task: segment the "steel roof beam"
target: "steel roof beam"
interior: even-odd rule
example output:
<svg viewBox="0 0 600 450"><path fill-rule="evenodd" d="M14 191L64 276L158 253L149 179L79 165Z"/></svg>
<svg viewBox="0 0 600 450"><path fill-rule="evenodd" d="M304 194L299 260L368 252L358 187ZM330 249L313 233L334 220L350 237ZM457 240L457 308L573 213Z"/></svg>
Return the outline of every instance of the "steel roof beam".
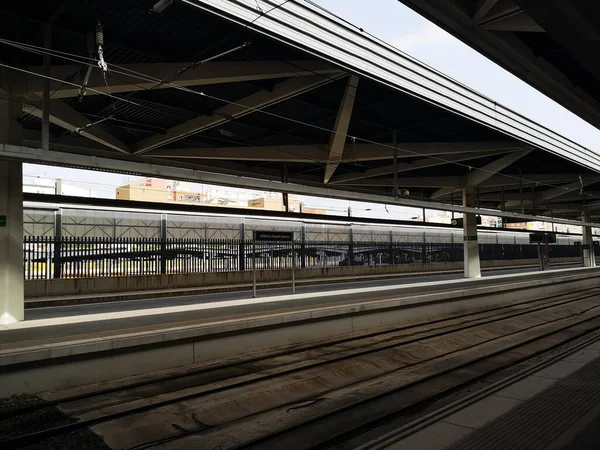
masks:
<svg viewBox="0 0 600 450"><path fill-rule="evenodd" d="M467 186L478 186L493 176L511 165L531 152L533 150L523 150L508 154L467 175L464 185ZM432 194L431 198L434 199L449 195L460 190L460 188L456 189L452 188L445 188L439 190Z"/></svg>
<svg viewBox="0 0 600 450"><path fill-rule="evenodd" d="M255 112L320 87L346 75L338 71L337 75L327 78L320 75L313 75L305 77L294 77L281 82L274 86L271 91L263 90L217 109L211 116L200 116L167 130L165 134L151 136L134 145L134 154L143 154L149 151L220 125L235 119Z"/></svg>
<svg viewBox="0 0 600 450"><path fill-rule="evenodd" d="M314 76L315 74L328 75L339 73L338 69L323 61L307 60L294 61L244 61L208 62L175 77L178 71L194 63L188 62L166 63L126 64L111 67L108 77L110 93L121 93L170 88L168 83L161 84L155 80L166 80L178 86L186 87L296 77ZM99 68L93 68L85 95L96 95L109 92ZM54 99L78 97L80 88L52 81L50 88ZM52 66L50 77L65 80L77 74L82 68L77 65ZM25 94L31 98L41 98L43 90L43 78L36 76L28 76L26 82L27 86ZM43 67L31 67L27 69L42 74Z"/></svg>
<svg viewBox="0 0 600 450"><path fill-rule="evenodd" d="M401 188L415 187L438 188L455 188L460 189L461 177L407 177L398 179L398 186ZM394 186L394 178L386 178L382 179L366 179L356 180L342 184L336 184L336 186L350 187L351 186Z"/></svg>
<svg viewBox="0 0 600 450"><path fill-rule="evenodd" d="M541 204L556 203L561 202L560 197L569 195L569 201L583 203L584 198L583 195L576 195L575 198L572 194L581 190L586 186L599 182L600 182L600 176L586 176L581 178L581 180L557 187L541 191L534 198L530 195L527 197L523 196L523 202L529 204L536 202ZM506 208L516 207L520 205L520 199L516 199L505 202Z"/></svg>
<svg viewBox="0 0 600 450"><path fill-rule="evenodd" d="M426 157L410 163L404 163L397 166L397 173L454 163L506 153L505 149L476 152L448 155L441 158L431 157ZM360 172L341 175L330 181L333 184L340 184L350 182L361 179L393 174L396 168L394 164L370 169L364 172Z"/></svg>
<svg viewBox="0 0 600 450"><path fill-rule="evenodd" d="M200 148L160 149L155 149L145 154L148 156L158 158L199 159L217 159L259 161L295 162L307 162L324 163L328 161L329 153L325 145L321 146L315 145L287 145L285 146L228 147ZM342 161L366 161L391 159L391 156L382 151L382 148L375 145L365 145L355 149L353 145L346 145Z"/></svg>
<svg viewBox="0 0 600 450"><path fill-rule="evenodd" d="M279 180L272 180L210 172L186 167L160 165L151 161L135 160L121 160L117 158L105 158L86 155L55 152L36 148L0 144L0 159L14 159L39 164L54 164L60 162L68 166L121 173L126 173L177 180L205 183L211 183L248 189L253 189L356 201L460 212L528 220L543 220L550 221L550 218L506 211L496 211L483 208L467 207L401 197L395 198L385 194L360 192L327 187L293 183L283 183ZM578 220L555 219L554 223L562 223L597 227L600 224Z"/></svg>
<svg viewBox="0 0 600 450"><path fill-rule="evenodd" d="M575 60L580 63L585 70L594 76L596 80L600 80L600 70L597 63L597 56L600 49L599 41L600 37L597 27L597 17L587 17L577 8L577 2L572 2L561 0L547 0L541 3L537 1L525 0L514 1L526 12L542 25L555 42ZM560 11L560 20L550 12Z"/></svg>
<svg viewBox="0 0 600 450"><path fill-rule="evenodd" d="M539 198L542 200L550 200L572 192L582 190L586 186L596 183L600 181L600 176L590 176L586 177L582 177L581 181L577 181L572 183L548 190L541 192Z"/></svg>
<svg viewBox="0 0 600 450"><path fill-rule="evenodd" d="M347 136L355 101L359 79L357 76L353 75L348 78L347 83L335 122L329 145L329 154L324 176L324 184L327 184L330 180L341 161L343 156L344 149L346 145Z"/></svg>
<svg viewBox="0 0 600 450"><path fill-rule="evenodd" d="M516 13L517 14L491 21L481 25L485 30L494 31L503 31L526 32L546 32L543 28L529 16L523 12Z"/></svg>
<svg viewBox="0 0 600 450"><path fill-rule="evenodd" d="M473 22L477 23L481 22L489 12L496 4L499 0L477 0L475 6L475 10L473 16Z"/></svg>
<svg viewBox="0 0 600 450"><path fill-rule="evenodd" d="M261 146L252 147L179 148L164 148L151 150L145 154L157 158L210 159L223 159L257 161L307 162L327 163L329 152L326 145L305 145ZM470 158L470 154L498 153L511 151L523 148L516 143L502 142L463 142L399 143L398 158L408 158L438 156L450 162L454 154L460 157ZM393 143L357 143L346 145L343 153L342 162L393 160Z"/></svg>
<svg viewBox="0 0 600 450"><path fill-rule="evenodd" d="M81 129L94 122L94 120L89 119L72 108L63 102L58 100L50 101L49 118L50 122L74 133L77 129ZM130 153L128 146L99 126L92 126L77 133L84 137L117 151L127 154ZM36 117L42 118L42 108L29 104L23 104L23 111Z"/></svg>

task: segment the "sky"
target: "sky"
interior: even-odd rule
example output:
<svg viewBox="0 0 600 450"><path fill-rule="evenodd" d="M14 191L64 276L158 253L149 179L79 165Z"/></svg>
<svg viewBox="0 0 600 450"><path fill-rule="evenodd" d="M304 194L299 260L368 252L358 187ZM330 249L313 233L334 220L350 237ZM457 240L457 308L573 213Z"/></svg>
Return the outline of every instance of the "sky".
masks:
<svg viewBox="0 0 600 450"><path fill-rule="evenodd" d="M419 60L477 91L580 144L600 153L600 131L517 78L396 0L313 0L314 2ZM26 165L24 170L27 175L61 178L66 180L97 184L96 190L102 196L113 196L114 188L123 182L123 175L81 171L45 166ZM408 208L352 203L353 216L393 218L409 218L421 212ZM338 214L348 208L349 202L345 201L308 198L300 198L309 206L321 207Z"/></svg>

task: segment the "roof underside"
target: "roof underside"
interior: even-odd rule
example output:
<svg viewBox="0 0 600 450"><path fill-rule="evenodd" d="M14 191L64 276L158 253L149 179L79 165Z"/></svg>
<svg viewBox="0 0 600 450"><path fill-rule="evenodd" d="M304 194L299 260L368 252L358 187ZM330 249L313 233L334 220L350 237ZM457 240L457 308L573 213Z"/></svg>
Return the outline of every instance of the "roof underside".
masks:
<svg viewBox="0 0 600 450"><path fill-rule="evenodd" d="M160 14L149 14L155 0L50 0L45 2L21 1L0 4L0 38L34 46L44 46L44 23L51 23L51 50L64 53L51 57L50 150L101 156L130 161L139 161L337 189L460 204L462 187L473 186L480 206L564 217L580 217L584 201L591 215L600 214L600 187L596 193L593 184L600 181L597 173L455 112L329 61L276 40L206 10L177 1ZM21 73L11 82L12 101L23 103L21 120L25 146L40 147L41 143L43 78ZM85 97L77 98L88 64L87 34L95 29L97 20L102 23L105 38L104 57L110 68L105 81L99 68L92 69ZM0 62L42 74L43 57L37 51L8 45L2 44ZM215 60L191 65L218 56ZM260 2L266 11L269 3Z"/></svg>

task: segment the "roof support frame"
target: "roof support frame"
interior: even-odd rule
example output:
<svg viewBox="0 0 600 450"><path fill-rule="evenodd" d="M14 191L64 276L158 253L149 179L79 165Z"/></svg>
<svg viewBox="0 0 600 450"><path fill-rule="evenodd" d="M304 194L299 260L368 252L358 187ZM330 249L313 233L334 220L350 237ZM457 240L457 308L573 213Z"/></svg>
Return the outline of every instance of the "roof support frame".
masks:
<svg viewBox="0 0 600 450"><path fill-rule="evenodd" d="M414 162L395 165L395 164L388 165L371 169L361 173L359 172L341 175L331 180L331 184L342 184L362 179L375 177L425 168L460 162L483 157L494 156L500 154L505 154L506 150L491 150L485 151L460 154L455 154L444 156L443 158L425 157Z"/></svg>
<svg viewBox="0 0 600 450"><path fill-rule="evenodd" d="M499 0L477 0L475 7L475 10L473 16L473 21L477 24L482 21L489 12L496 4Z"/></svg>
<svg viewBox="0 0 600 450"><path fill-rule="evenodd" d="M237 118L250 114L306 92L316 89L346 75L338 71L337 75L327 78L320 75L290 78L275 85L271 91L262 90L217 109L212 116L201 116L172 127L163 135L156 135L146 138L134 145L134 154L143 154L149 151L198 133L210 129Z"/></svg>
<svg viewBox="0 0 600 450"><path fill-rule="evenodd" d="M533 150L521 150L506 155L488 164L482 168L480 168L468 174L465 179L464 186L478 186L496 174L508 167L531 152ZM431 198L436 199L458 191L461 189L441 189L432 194Z"/></svg>
<svg viewBox="0 0 600 450"><path fill-rule="evenodd" d="M304 60L300 61L240 61L208 62L177 76L170 82L178 86L187 87L264 80L284 78L312 76L317 74L328 75L339 73L338 69L325 62L316 60ZM180 70L193 64L192 62L177 62L173 63L156 63L122 64L117 67L112 67L115 76L107 75L111 94L143 91L144 90L173 88L170 83L161 83L156 80L168 80ZM86 96L98 95L109 92L99 67L93 67L87 87ZM50 89L53 93L53 99L72 98L79 96L79 88L71 85L63 85L52 80ZM43 90L43 79L36 76L27 76L25 94L28 98L41 98ZM51 67L50 77L65 80L71 77L82 68L77 65L59 65ZM43 68L35 66L26 69L37 73L43 73Z"/></svg>
<svg viewBox="0 0 600 450"><path fill-rule="evenodd" d="M324 176L324 184L327 184L330 180L342 159L344 150L346 144L347 136L358 88L359 78L355 75L351 75L348 79L336 119L329 145L329 154Z"/></svg>
<svg viewBox="0 0 600 450"><path fill-rule="evenodd" d="M79 130L78 134L105 146L122 153L129 154L130 152L128 146L99 126L84 128L94 122L76 111L65 103L59 100L53 100L49 102L48 109L50 123L57 125L71 132L75 132ZM23 103L23 111L36 117L43 118L43 108Z"/></svg>
<svg viewBox="0 0 600 450"><path fill-rule="evenodd" d="M78 154L68 154L29 147L0 144L0 158L40 164L55 164L59 162L66 165L88 169L142 175L177 180L205 183L213 183L227 186L313 196L374 203L431 209L464 213L471 213L527 220L545 220L560 223L598 227L600 223L586 222L579 220L544 217L519 213L453 205L448 203L434 202L401 197L396 198L386 195L328 188L320 186L310 186L305 184L283 183L279 180L268 180L216 173L182 167L166 166L142 160L123 161L118 159L89 156Z"/></svg>

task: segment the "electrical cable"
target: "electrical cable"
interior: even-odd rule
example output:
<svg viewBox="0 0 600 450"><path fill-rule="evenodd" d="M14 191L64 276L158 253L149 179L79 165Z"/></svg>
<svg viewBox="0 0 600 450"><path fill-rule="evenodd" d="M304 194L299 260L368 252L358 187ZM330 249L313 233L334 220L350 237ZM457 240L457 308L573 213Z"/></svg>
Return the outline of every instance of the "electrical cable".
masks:
<svg viewBox="0 0 600 450"><path fill-rule="evenodd" d="M40 47L28 44L21 45L17 42L0 38L0 43L4 43L24 50L29 49L36 54L43 55L45 51L51 52L66 60L86 65L90 68L97 68L98 59L90 58L85 62L86 57L81 57L63 52L55 51ZM285 63L293 67L296 67L322 77L331 81L336 81L335 79L324 74L319 73L311 69L305 68L296 64L287 61L279 60L280 62ZM125 83L136 86L143 90L152 90L164 84L164 80L160 80L154 88L146 88L131 82L128 82L117 77L111 76L114 78ZM135 72L129 73L129 69L120 66L116 66L121 70L116 72L124 75L133 76L137 75ZM377 104L366 102L361 99L357 100L367 103L369 106L381 108ZM398 129L398 131L402 131L410 127L423 125L419 123L407 127ZM360 160L350 160L344 160L345 163L360 162ZM189 120L175 115L173 116L184 121ZM377 125L363 120L362 122L372 125ZM402 133L416 138L416 136L404 132ZM312 161L319 164L324 164L318 161ZM384 108L385 111L391 112L393 111ZM110 95L110 89L107 83L107 87ZM64 55L75 56L70 58ZM298 154L294 154L294 156L303 156ZM64 82L58 89L64 86ZM149 81L155 81L155 79Z"/></svg>
<svg viewBox="0 0 600 450"><path fill-rule="evenodd" d="M235 102L231 102L214 96L212 96L169 83L169 87L171 87L195 94L209 97L227 104L234 104L241 107L273 116L279 118L297 123L301 125L308 126L332 133L335 133L335 131L297 120L244 105ZM386 147L391 149L395 149L395 147L361 138L356 138L362 141L381 147ZM462 164L449 161L439 157L431 156L428 158L436 159L448 164L453 164L469 168L473 167ZM498 174L506 177L524 181L531 183L535 182L526 179L504 174ZM571 192L571 189L567 189L562 187L546 183L541 183L541 185L550 187L563 189L568 192ZM143 80L147 80L147 78L144 74L133 71L129 71L130 73L134 73L136 77ZM16 68L15 69L38 76L42 76L42 75L22 69ZM417 156L422 156L416 152L412 152L408 150L403 150L409 153L413 153ZM127 100L122 100L136 105L137 106L141 106ZM0 66L11 67L0 63ZM101 94L108 95L103 93L100 91L95 91ZM597 197L591 196L591 198L598 199ZM485 170L481 168L476 168L479 170ZM121 100L119 97L114 97L120 100ZM486 171L492 173L494 172L488 171ZM303 155L295 155L299 156Z"/></svg>
<svg viewBox="0 0 600 450"><path fill-rule="evenodd" d="M428 68L440 76L453 81L458 85L469 91L474 93L491 102L494 102L490 98L455 80L445 75L436 69L432 68L432 67L422 63L416 59L393 47L369 33L366 33L385 47L388 49L392 49L397 52L398 52L412 60ZM563 144L567 145L576 151L572 144L578 145L574 141L559 135ZM351 24L344 19L340 18L334 14L329 13L343 22L350 24L352 28L358 29L361 33L365 33L363 29ZM278 21L281 25L286 25L286 22L278 19L271 19ZM313 6L317 6L320 10L327 10L313 3ZM536 125L547 130L549 128L533 123ZM529 120L521 114L515 113L527 120ZM515 112L506 108L505 109L514 113Z"/></svg>
<svg viewBox="0 0 600 450"><path fill-rule="evenodd" d="M311 69L303 67L297 64L288 61L278 60L281 62L289 65L293 67L296 67L327 79L331 81L335 81L335 79L325 74L319 73ZM43 47L40 47L29 44L20 44L15 41L11 41L3 39L0 39L0 42L9 42L16 45L14 46L20 45L21 47L26 46L33 49L37 50L36 53L41 54L47 51L53 51ZM283 6L284 2L280 4L273 7L268 11L255 19L249 24L246 27L260 18L265 16L271 11L279 7ZM381 109L380 105L374 103L368 102L363 99L357 99L357 100L366 104L371 107L376 107ZM76 55L71 55L81 59L65 58L65 59L73 61L80 63L86 63L85 61L81 61L86 58ZM100 61L92 58L88 63L95 67ZM410 128L414 126L419 126L424 123L418 123L399 130L400 131ZM158 87L164 84L164 79L160 80L154 88ZM54 51L59 54L66 55L69 53L64 52ZM395 114L396 113L388 109L384 108L385 111ZM120 67L121 70L128 71L129 69L122 67ZM416 137L407 133L403 133L412 137ZM362 121L369 124L374 125L368 122Z"/></svg>
<svg viewBox="0 0 600 450"><path fill-rule="evenodd" d="M203 92L199 92L180 86L168 83L169 87L181 90L196 95L201 95L228 104L232 104L255 112L259 112L296 123L300 125L310 127L335 134L335 131L324 128L295 119L272 113L259 109L240 104L240 103L228 101L215 96L209 95ZM133 74L139 79L144 80L161 81L154 78L132 70L126 69L127 74ZM122 99L111 94L106 94L100 91L94 91L100 94L107 95L112 99L116 99L119 101L125 101L136 106L144 108L149 108L144 105ZM446 160L442 158L434 156L428 156L428 158L436 159L443 163L456 165L468 168L472 166ZM386 148L395 149L395 147L366 139L362 138L356 138L363 142ZM1 66L15 69L32 75L45 77L43 75L21 69L0 63ZM529 183L534 183L533 181L506 174L497 174L509 178L525 181ZM572 190L546 183L541 183L541 185L561 189L569 192ZM418 157L423 156L416 152L412 152L408 150L403 150L404 152L411 153ZM49 77L55 81L64 82L64 80L60 80ZM484 168L477 168L475 169L486 171ZM42 53L47 49L37 50ZM77 86L75 83L65 83ZM128 84L136 85L133 82ZM491 171L486 172L496 174ZM597 198L592 195L591 198ZM64 54L67 52L59 52Z"/></svg>
<svg viewBox="0 0 600 450"><path fill-rule="evenodd" d="M293 122L303 126L311 127L311 128L331 133L338 133L334 130L331 130L320 126L270 112L255 108L236 102L223 99L206 93L189 90L192 94L205 96L205 97L220 101L228 105L233 105L241 107L251 111L268 115L277 118ZM475 167L475 169L495 175L499 175L504 177L527 182L554 188L560 188L570 192L573 190L546 183L535 182L522 177L506 174L500 174L483 168ZM451 164L463 167L469 170L473 169L473 166L457 162L449 161L440 157L432 155L426 158L434 159L447 164ZM364 138L356 137L354 138L366 143L395 150L394 146L369 140ZM188 91L186 88L168 83L168 86L177 89L181 89ZM420 153L403 149L403 152L412 153L416 156L420 157ZM135 74L139 76L144 74Z"/></svg>

